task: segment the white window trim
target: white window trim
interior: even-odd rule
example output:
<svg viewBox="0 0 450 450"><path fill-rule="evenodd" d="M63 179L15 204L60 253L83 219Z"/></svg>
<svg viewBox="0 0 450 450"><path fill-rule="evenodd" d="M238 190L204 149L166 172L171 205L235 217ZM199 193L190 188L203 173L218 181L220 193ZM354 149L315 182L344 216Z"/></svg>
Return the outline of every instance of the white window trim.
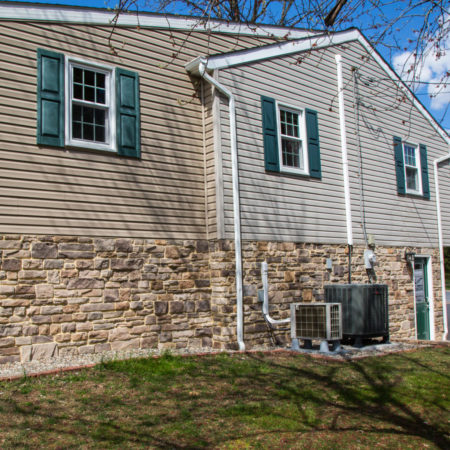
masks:
<svg viewBox="0 0 450 450"><path fill-rule="evenodd" d="M402 142L402 152L404 167L405 187L405 191L407 194L418 195L423 195L422 176L421 164L420 151L419 145L409 142ZM416 167L418 176L417 175L418 185L418 189L416 190L408 189L407 176L407 172L406 170L407 166L405 156L405 145L414 148L415 150ZM407 165L411 168L412 166Z"/></svg>
<svg viewBox="0 0 450 450"><path fill-rule="evenodd" d="M109 66L65 55L65 146L72 147L99 150L113 152L117 152L116 137L116 106L115 83L115 71L114 67ZM88 69L92 69L106 74L105 95L105 103L108 110L107 131L105 135L107 142L103 143L77 139L72 139L72 114L71 101L73 97L72 66Z"/></svg>
<svg viewBox="0 0 450 450"><path fill-rule="evenodd" d="M280 165L280 172L304 175L309 175L309 164L305 116L305 109L282 102L276 101L277 134L279 159ZM282 144L281 124L280 115L280 109L282 109L299 115L299 125L300 137L299 139L302 143L302 149L303 165L304 169L296 168L283 165Z"/></svg>

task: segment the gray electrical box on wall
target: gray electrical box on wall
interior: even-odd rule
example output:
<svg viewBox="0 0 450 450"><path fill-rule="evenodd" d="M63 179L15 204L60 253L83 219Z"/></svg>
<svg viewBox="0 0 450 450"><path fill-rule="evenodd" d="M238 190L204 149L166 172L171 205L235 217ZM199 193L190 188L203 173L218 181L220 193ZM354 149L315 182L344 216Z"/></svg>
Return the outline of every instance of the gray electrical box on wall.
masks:
<svg viewBox="0 0 450 450"><path fill-rule="evenodd" d="M371 270L369 269L373 269L376 262L376 257L373 251L374 250L366 249L364 252L364 256L365 268Z"/></svg>

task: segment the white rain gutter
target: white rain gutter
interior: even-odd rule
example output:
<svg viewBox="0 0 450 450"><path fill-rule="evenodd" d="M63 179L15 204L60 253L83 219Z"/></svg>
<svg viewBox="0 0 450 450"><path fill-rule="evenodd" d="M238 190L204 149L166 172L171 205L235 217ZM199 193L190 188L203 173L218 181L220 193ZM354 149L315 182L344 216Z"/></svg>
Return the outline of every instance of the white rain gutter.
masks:
<svg viewBox="0 0 450 450"><path fill-rule="evenodd" d="M438 172L438 165L446 160L450 159L450 152L449 154L438 159L434 160L434 179L435 183L436 205L437 212L438 230L438 240L440 259L441 286L442 292L443 323L444 329L442 340L445 341L448 336L448 321L446 303L445 273L444 258L443 240L442 223L440 203L439 183Z"/></svg>
<svg viewBox="0 0 450 450"><path fill-rule="evenodd" d="M269 313L268 282L268 265L266 261L261 263L261 269L263 288L263 315L265 319L270 325L274 325L288 323L292 320L290 318L277 320L270 317Z"/></svg>
<svg viewBox="0 0 450 450"><path fill-rule="evenodd" d="M236 267L236 294L237 298L236 302L237 312L237 339L240 352L245 350L245 344L243 338L243 296L242 273L241 229L240 224L240 210L239 191L238 168L236 128L236 123L235 100L231 91L221 84L207 73L207 66L206 61L200 60L198 67L198 72L201 77L211 84L229 99L229 113L230 131L231 151L232 173L233 206L234 220L235 253Z"/></svg>
<svg viewBox="0 0 450 450"><path fill-rule="evenodd" d="M338 99L339 103L340 135L341 133L341 146L343 170L344 186L345 209L346 214L347 242L349 246L353 246L352 221L349 176L346 128L344 94L342 71L342 59L341 55L335 55L337 70Z"/></svg>

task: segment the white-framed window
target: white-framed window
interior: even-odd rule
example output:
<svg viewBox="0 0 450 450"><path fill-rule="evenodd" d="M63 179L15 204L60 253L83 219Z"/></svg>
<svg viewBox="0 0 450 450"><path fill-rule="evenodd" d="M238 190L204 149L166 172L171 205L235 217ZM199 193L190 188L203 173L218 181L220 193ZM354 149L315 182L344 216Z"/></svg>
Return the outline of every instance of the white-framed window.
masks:
<svg viewBox="0 0 450 450"><path fill-rule="evenodd" d="M65 89L66 93L65 100L65 146L71 146L110 151L116 151L115 88L115 72L114 68L77 59L66 56L65 67Z"/></svg>
<svg viewBox="0 0 450 450"><path fill-rule="evenodd" d="M306 131L304 115L304 110L277 102L278 147L279 151L280 170L284 172L300 174L309 174L307 152L306 135Z"/></svg>
<svg viewBox="0 0 450 450"><path fill-rule="evenodd" d="M420 156L419 149L418 145L407 143L403 143L404 171L405 169L405 181L406 193L417 194L422 195L422 182L421 177Z"/></svg>

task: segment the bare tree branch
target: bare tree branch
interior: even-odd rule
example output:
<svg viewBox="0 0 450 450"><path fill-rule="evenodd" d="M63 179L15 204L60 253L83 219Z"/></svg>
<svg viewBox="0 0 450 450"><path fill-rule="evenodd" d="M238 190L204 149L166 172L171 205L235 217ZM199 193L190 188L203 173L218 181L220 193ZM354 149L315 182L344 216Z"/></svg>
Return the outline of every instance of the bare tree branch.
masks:
<svg viewBox="0 0 450 450"><path fill-rule="evenodd" d="M326 26L328 27L332 26L335 22L340 12L343 7L347 2L347 0L338 0L338 1L334 7L327 16L324 21Z"/></svg>
<svg viewBox="0 0 450 450"><path fill-rule="evenodd" d="M213 19L245 23L256 27L266 24L288 27L299 27L310 30L323 30L325 26L330 33L352 27L358 27L376 48L388 55L391 62L399 55L403 55L403 67L401 71L407 78L410 87L414 90L421 86L424 66L433 59L440 61L450 50L450 6L447 0L120 0L114 10L113 28L108 41L112 52L116 51L111 40L120 14L130 10L145 9L156 12L167 13L181 13L199 18L199 25ZM438 84L431 96L443 90L450 80L450 69L432 80Z"/></svg>

